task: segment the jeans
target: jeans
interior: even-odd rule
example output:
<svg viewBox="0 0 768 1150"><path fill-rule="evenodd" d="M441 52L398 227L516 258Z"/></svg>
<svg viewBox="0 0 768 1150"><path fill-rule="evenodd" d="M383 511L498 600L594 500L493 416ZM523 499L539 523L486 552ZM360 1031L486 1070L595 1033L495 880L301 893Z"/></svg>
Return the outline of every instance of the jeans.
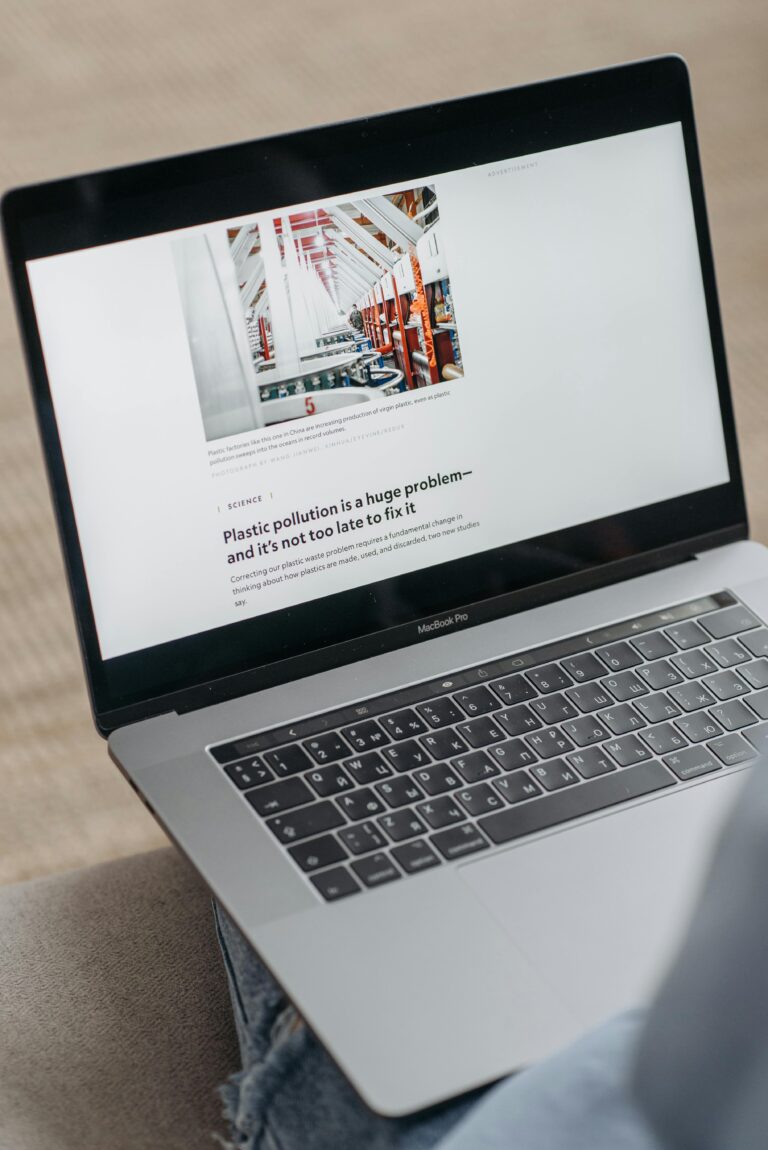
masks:
<svg viewBox="0 0 768 1150"><path fill-rule="evenodd" d="M662 1150L631 1098L627 1083L631 1061L642 1018L639 1012L621 1016L595 1030L564 1051L498 1085L404 1119L382 1118L369 1110L310 1033L224 911L215 906L216 926L228 977L244 1068L220 1088L230 1132L229 1146L241 1150L521 1150Z"/></svg>

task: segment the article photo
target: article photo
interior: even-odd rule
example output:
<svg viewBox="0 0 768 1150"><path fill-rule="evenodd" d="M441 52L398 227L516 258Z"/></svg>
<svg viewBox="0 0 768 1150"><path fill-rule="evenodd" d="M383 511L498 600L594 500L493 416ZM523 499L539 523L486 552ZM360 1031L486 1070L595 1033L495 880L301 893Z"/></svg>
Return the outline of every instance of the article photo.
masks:
<svg viewBox="0 0 768 1150"><path fill-rule="evenodd" d="M365 403L378 403L405 392L463 378L464 372L449 275L443 251L438 198L432 185L421 185L393 193L359 198L243 224L239 227L184 237L173 242L173 253L185 326L206 438L212 440Z"/></svg>

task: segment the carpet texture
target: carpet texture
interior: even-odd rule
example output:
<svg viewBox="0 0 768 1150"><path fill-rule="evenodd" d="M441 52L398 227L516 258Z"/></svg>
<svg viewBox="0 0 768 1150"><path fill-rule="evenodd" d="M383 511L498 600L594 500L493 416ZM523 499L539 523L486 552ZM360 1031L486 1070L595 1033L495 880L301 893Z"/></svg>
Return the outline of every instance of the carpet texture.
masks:
<svg viewBox="0 0 768 1150"><path fill-rule="evenodd" d="M768 286L768 8L761 0L578 0L547 4L537 0L439 0L390 0L384 5L288 0L231 0L225 5L195 0L70 0L0 0L0 187L191 149L669 51L685 54L692 68L711 220L754 537L768 542L768 470L763 459L768 423L763 380L768 347L765 319ZM164 838L105 756L105 747L92 728L7 285L0 279L0 305L0 678L0 884L147 849ZM695 430L696 412L680 431L680 446Z"/></svg>

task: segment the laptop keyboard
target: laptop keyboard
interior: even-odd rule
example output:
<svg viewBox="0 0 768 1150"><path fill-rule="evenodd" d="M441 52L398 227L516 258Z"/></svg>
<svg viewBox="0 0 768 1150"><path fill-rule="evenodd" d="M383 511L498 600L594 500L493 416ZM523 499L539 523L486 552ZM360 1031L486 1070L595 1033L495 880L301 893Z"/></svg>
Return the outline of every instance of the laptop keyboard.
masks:
<svg viewBox="0 0 768 1150"><path fill-rule="evenodd" d="M211 755L322 898L332 901L448 863L557 825L746 761L768 748L768 628L729 592L720 593L517 654L300 721L208 748Z"/></svg>

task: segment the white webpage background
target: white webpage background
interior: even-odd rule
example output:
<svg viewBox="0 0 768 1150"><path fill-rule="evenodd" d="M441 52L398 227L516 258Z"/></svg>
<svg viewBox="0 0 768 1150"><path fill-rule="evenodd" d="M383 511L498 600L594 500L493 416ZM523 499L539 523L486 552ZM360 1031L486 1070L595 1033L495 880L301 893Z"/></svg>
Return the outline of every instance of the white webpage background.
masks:
<svg viewBox="0 0 768 1150"><path fill-rule="evenodd" d="M253 471L212 479L168 233L33 261L28 268L103 658L109 658L426 566L728 482L728 471L680 124L673 124L383 188L434 183L466 378L439 385L449 397L391 413L402 431ZM456 469L474 472L467 481L415 496L419 520L459 513L481 525L474 530L264 589L245 615L236 611L221 531L298 510ZM256 488L273 493L266 507L223 514L217 509ZM235 220L193 229L216 236ZM355 540L382 533L373 526L355 534Z"/></svg>

